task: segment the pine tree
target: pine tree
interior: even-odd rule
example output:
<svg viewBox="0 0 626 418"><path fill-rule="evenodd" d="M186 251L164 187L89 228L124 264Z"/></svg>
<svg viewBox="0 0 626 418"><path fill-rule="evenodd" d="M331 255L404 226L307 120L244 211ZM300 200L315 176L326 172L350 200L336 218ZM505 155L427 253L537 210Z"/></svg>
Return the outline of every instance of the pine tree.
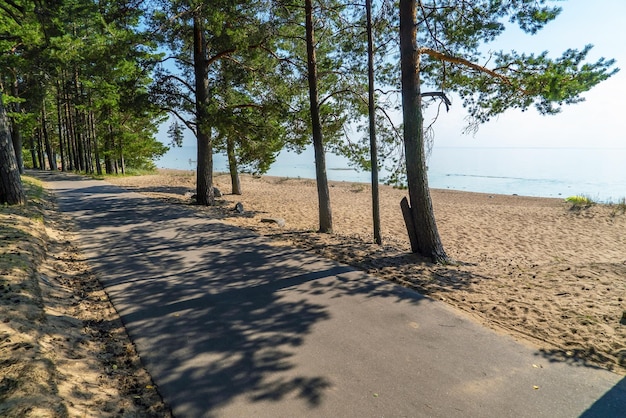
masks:
<svg viewBox="0 0 626 418"><path fill-rule="evenodd" d="M420 91L422 83L437 89L436 95L443 95L448 92L457 92L477 125L513 107L524 110L534 105L541 114L556 114L560 105L580 102L582 93L614 74L613 61L601 59L594 63L584 63L585 58L591 47L587 46L580 50L566 50L560 58L550 58L547 52L538 55L496 52L491 55L492 67L488 68L480 64L481 44L493 40L506 30L505 20L516 24L524 31L533 34L559 15L560 8L546 6L547 1L528 0L509 2L451 0L434 2L399 0L400 42L405 156L410 204L404 204L405 219L413 251L438 262L450 262L441 242L434 217L426 173L422 98L427 94Z"/></svg>
<svg viewBox="0 0 626 418"><path fill-rule="evenodd" d="M243 1L224 0L215 2L190 1L164 2L152 12L152 25L161 38L161 44L168 49L153 89L155 100L195 134L197 142L198 160L196 192L198 204L214 205L212 181L213 163L213 151L230 151L234 178L239 165L261 173L267 169L288 137L281 127L289 120L283 116L284 122L280 121L278 114L282 113L291 100L288 94L280 101L276 95L283 90L276 81L281 71L280 59L276 57L274 16L270 1ZM181 129L174 127L171 132L178 135Z"/></svg>

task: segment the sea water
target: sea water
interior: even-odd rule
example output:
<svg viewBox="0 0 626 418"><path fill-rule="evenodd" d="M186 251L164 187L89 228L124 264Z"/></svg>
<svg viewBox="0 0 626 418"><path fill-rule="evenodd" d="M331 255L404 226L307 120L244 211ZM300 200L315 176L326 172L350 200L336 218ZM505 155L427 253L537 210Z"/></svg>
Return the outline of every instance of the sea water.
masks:
<svg viewBox="0 0 626 418"><path fill-rule="evenodd" d="M591 148L442 148L433 150L429 165L429 178L431 187L492 193L547 197L566 197L574 195L583 195L598 201L615 202L626 196L626 148L609 149Z"/></svg>
<svg viewBox="0 0 626 418"><path fill-rule="evenodd" d="M626 196L626 148L515 148L441 147L435 146L427 160L429 184L431 188L448 189L486 193L563 198L575 195L583 195L602 202L617 202ZM285 151L281 153L267 175L297 178L315 178L314 152L310 147L300 154ZM353 170L345 158L328 153L326 157L327 175L330 180L352 182L371 182L371 173ZM156 163L159 168L167 168L196 170L196 148L190 145L177 148L173 148ZM228 171L227 158L217 153L214 157L214 171ZM389 174L383 171L380 175L381 180Z"/></svg>

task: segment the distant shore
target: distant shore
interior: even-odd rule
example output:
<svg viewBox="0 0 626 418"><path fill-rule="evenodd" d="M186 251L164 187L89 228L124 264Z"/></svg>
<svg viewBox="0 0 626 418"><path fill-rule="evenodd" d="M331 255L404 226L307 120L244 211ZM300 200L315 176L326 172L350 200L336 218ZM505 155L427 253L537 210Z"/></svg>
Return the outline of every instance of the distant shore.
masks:
<svg viewBox="0 0 626 418"><path fill-rule="evenodd" d="M295 245L358 267L378 276L412 288L464 311L485 324L531 342L539 348L545 356L559 360L595 364L626 375L626 325L619 324L626 309L626 256L624 252L626 231L626 215L610 205L597 205L587 209L574 210L562 199L529 197L432 189L432 198L439 231L448 255L462 263L458 266L433 265L411 255L399 203L408 192L381 185L382 247L372 244L371 197L370 184L354 182L331 182L331 202L333 214L334 235L317 234L317 194L314 180L282 177L263 177L242 176L243 195L230 195L230 176L216 173L214 183L223 192L221 209L194 207L208 212L228 223L252 229L273 239L274 244ZM189 194L195 190L195 174L189 170L159 170L157 175L110 178L111 182L175 204L190 204ZM260 221L264 218L284 218L285 227ZM245 212L242 216L232 210L236 202L242 202Z"/></svg>

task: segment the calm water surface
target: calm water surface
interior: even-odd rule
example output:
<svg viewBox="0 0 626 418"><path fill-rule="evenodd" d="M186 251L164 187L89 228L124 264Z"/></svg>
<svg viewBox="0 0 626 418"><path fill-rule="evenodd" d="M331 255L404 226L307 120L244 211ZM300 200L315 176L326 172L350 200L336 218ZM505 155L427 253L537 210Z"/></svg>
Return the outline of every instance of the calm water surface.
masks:
<svg viewBox="0 0 626 418"><path fill-rule="evenodd" d="M626 148L603 149L595 148L517 148L435 147L428 161L429 184L433 188L449 189L478 192L547 197L565 197L575 195L585 195L597 201L617 201L626 196ZM315 178L313 149L308 148L301 154L283 151L267 174L283 177ZM370 182L370 172L358 172L350 168L346 159L328 153L327 158L328 176L330 180L357 182ZM172 149L157 162L157 167L195 170L196 148L186 146ZM227 161L224 155L215 155L214 160L216 171L227 171Z"/></svg>

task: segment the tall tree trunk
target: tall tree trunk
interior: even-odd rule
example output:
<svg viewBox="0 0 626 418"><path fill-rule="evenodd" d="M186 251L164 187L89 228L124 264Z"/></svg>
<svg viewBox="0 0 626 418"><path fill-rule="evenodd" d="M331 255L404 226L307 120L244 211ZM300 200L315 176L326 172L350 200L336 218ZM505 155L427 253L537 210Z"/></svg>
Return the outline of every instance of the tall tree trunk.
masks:
<svg viewBox="0 0 626 418"><path fill-rule="evenodd" d="M66 158L64 146L63 132L64 132L62 120L63 120L62 115L61 87L58 78L56 82L57 92L56 98L57 110L58 136L59 136L59 147L61 162L61 171L66 171L67 167L66 166L67 163Z"/></svg>
<svg viewBox="0 0 626 418"><path fill-rule="evenodd" d="M19 127L14 119L11 120L12 141L16 159L16 163L18 167L18 171L22 174L24 173L24 166L22 152L23 145L23 141L20 128Z"/></svg>
<svg viewBox="0 0 626 418"><path fill-rule="evenodd" d="M95 122L95 117L93 111L89 111L89 119L90 131L93 138L95 165L97 175L102 175L102 167L101 162L100 153L96 131Z"/></svg>
<svg viewBox="0 0 626 418"><path fill-rule="evenodd" d="M231 180L231 184L232 194L237 195L242 195L241 186L237 163L237 159L235 153L235 146L234 141L231 137L227 137L227 155L229 164L229 168Z"/></svg>
<svg viewBox="0 0 626 418"><path fill-rule="evenodd" d="M66 82L64 87L65 99L65 103L64 110L66 123L65 123L67 135L66 135L68 151L69 171L79 170L77 150L75 138L76 137L75 133L76 129L75 122L72 115L71 106L72 97L71 96L69 86L69 82Z"/></svg>
<svg viewBox="0 0 626 418"><path fill-rule="evenodd" d="M16 159L7 116L0 94L0 203L5 203L12 205L24 204L26 200L23 190L19 170Z"/></svg>
<svg viewBox="0 0 626 418"><path fill-rule="evenodd" d="M208 53L205 38L203 21L202 20L201 11L197 11L194 15L193 25L194 47L194 65L196 105L197 135L197 187L196 191L198 204L208 206L214 205L214 195L212 182L213 178L213 162L211 134L211 130L208 111L209 91L208 68Z"/></svg>
<svg viewBox="0 0 626 418"><path fill-rule="evenodd" d="M63 91L64 93L64 113L66 137L66 143L68 159L68 167L70 171L74 171L76 169L77 165L76 153L74 139L74 125L72 120L70 104L71 102L71 97L69 89L69 82L64 81ZM65 81L67 75L65 71L63 73Z"/></svg>
<svg viewBox="0 0 626 418"><path fill-rule="evenodd" d="M85 109L81 113L82 124L84 132L85 162L85 169L87 173L94 174L93 157L93 139L91 127L90 125L89 114ZM83 84L81 82L80 86L81 92L81 97L86 98L84 97L89 96L87 99L87 105L91 108L91 97L85 93L85 89Z"/></svg>
<svg viewBox="0 0 626 418"><path fill-rule="evenodd" d="M92 134L89 122L89 116L87 112L83 112L82 117L84 129L85 147L85 157L86 171L91 174L95 173L94 172L93 159L93 147Z"/></svg>
<svg viewBox="0 0 626 418"><path fill-rule="evenodd" d="M56 158L49 138L46 120L45 103L46 102L42 103L41 126L43 138L44 143L45 151L47 157L50 170L55 171L57 170Z"/></svg>
<svg viewBox="0 0 626 418"><path fill-rule="evenodd" d="M317 80L318 80L317 71L315 38L313 20L312 0L305 0L306 30L307 60L308 77L313 143L315 156L317 191L318 195L320 233L332 233L332 215L326 169L324 148L319 105L318 89Z"/></svg>
<svg viewBox="0 0 626 418"><path fill-rule="evenodd" d="M447 262L448 258L441 242L435 221L431 198L428 185L425 155L419 73L420 67L420 57L418 52L417 37L416 0L400 0L399 6L400 18L400 43L401 65L402 99L404 130L404 142L411 218L406 222L409 235L414 234L415 239L412 243L412 251L419 254L430 258L435 262Z"/></svg>
<svg viewBox="0 0 626 418"><path fill-rule="evenodd" d="M77 165L80 172L87 172L84 133L84 124L81 112L78 109L75 104L74 109L74 129L77 157ZM75 67L73 79L73 90L76 104L83 103L81 94L78 69Z"/></svg>
<svg viewBox="0 0 626 418"><path fill-rule="evenodd" d="M123 144L121 138L118 142L119 161L119 165L121 173L124 174L126 173L125 160L124 161Z"/></svg>
<svg viewBox="0 0 626 418"><path fill-rule="evenodd" d="M43 142L43 130L41 126L42 125L40 125L37 130L37 136L36 134L37 144L37 154L39 162L40 169L42 170L46 170L45 157L44 150L45 148Z"/></svg>
<svg viewBox="0 0 626 418"><path fill-rule="evenodd" d="M82 127L82 122L80 118L80 115L76 109L74 115L75 140L76 148L75 146L77 157L77 164L78 170L82 172L86 172L86 165L84 141L84 135Z"/></svg>
<svg viewBox="0 0 626 418"><path fill-rule="evenodd" d="M17 166L20 173L23 174L24 172L24 167L22 153L22 138L21 131L14 117L11 120L11 126L13 147L15 152ZM11 93L14 97L18 97L19 94L17 77L14 77L12 83L11 87L12 93ZM13 111L18 115L21 111L21 107L19 102L15 102Z"/></svg>
<svg viewBox="0 0 626 418"><path fill-rule="evenodd" d="M39 169L41 168L38 163L37 156L35 139L35 135L31 134L29 142L31 157L33 165L33 169Z"/></svg>
<svg viewBox="0 0 626 418"><path fill-rule="evenodd" d="M368 45L368 103L369 125L370 144L371 166L372 202L373 226L374 239L378 246L382 244L380 213L379 194L378 162L376 133L375 112L374 71L374 54L372 24L372 4L371 0L366 0L367 29Z"/></svg>
<svg viewBox="0 0 626 418"><path fill-rule="evenodd" d="M107 135L105 141L105 172L108 174L112 174L115 172L114 161L113 154L114 156L114 133L110 121L107 124Z"/></svg>

